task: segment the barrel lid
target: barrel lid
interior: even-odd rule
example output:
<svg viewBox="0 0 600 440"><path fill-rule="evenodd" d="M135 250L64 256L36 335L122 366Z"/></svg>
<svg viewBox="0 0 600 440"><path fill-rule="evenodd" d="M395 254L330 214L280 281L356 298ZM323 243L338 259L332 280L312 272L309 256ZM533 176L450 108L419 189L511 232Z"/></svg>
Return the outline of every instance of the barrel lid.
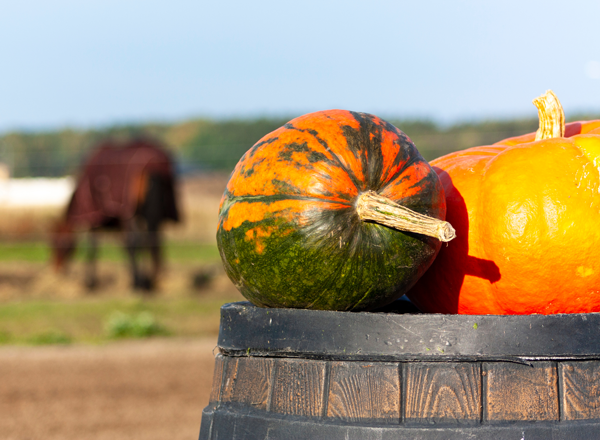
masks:
<svg viewBox="0 0 600 440"><path fill-rule="evenodd" d="M258 308L247 301L222 305L218 347L229 355L241 355L327 359L395 361L402 360L431 361L468 361L479 360L524 362L536 360L600 359L600 314L510 315L456 315L405 313L407 303L399 302L380 313L362 312L344 312L275 308Z"/></svg>

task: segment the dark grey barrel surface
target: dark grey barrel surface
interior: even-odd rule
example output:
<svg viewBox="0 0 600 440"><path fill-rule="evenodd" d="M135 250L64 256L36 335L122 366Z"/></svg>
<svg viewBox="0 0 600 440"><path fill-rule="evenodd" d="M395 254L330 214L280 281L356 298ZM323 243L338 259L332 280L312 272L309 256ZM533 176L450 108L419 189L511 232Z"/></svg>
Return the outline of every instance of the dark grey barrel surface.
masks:
<svg viewBox="0 0 600 440"><path fill-rule="evenodd" d="M401 301L379 313L359 313L259 308L245 302L223 305L213 387L210 402L203 412L200 440L233 439L449 439L475 438L488 439L600 439L600 314L502 316L440 315L403 313L407 304Z"/></svg>

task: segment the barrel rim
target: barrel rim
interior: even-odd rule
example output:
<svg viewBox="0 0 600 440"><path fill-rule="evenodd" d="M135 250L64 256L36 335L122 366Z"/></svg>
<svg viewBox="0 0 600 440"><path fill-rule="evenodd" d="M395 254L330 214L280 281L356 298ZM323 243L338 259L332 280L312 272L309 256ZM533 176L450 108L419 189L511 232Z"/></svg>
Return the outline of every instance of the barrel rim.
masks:
<svg viewBox="0 0 600 440"><path fill-rule="evenodd" d="M244 301L222 305L218 345L224 353L233 356L299 357L317 359L348 360L454 362L467 361L505 361L523 363L544 360L585 360L600 359L600 313L540 315L460 315L422 314L393 312L393 308L387 308L388 312L346 312L277 308L261 308Z"/></svg>

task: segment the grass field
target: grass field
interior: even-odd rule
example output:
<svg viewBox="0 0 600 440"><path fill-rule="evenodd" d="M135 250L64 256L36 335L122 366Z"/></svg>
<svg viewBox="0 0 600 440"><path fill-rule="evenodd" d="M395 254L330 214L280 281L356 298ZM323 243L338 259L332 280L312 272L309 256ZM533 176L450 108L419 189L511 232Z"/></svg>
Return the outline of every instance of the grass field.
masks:
<svg viewBox="0 0 600 440"><path fill-rule="evenodd" d="M83 281L87 241L84 233L80 238L74 260L65 274L57 274L51 268L48 235L64 207L1 208L0 213L0 344L64 344L71 343L102 344L119 338L134 337L200 336L217 335L219 319L219 308L224 303L243 299L223 271L215 241L216 222L219 202L228 178L227 174L209 174L181 180L179 190L183 222L164 225L164 252L165 270L161 276L158 290L151 297L131 290L126 254L123 248L121 234L103 232L99 238L99 258L98 265L99 287L91 292L85 289Z"/></svg>
<svg viewBox="0 0 600 440"><path fill-rule="evenodd" d="M181 262L214 263L219 261L219 254L216 245L177 240L166 241L163 251L165 260L177 263ZM50 249L47 243L42 241L32 241L30 242L0 242L0 262L32 262L45 263L50 261ZM126 262L126 255L122 245L114 238L107 243L103 243L99 248L99 261ZM84 260L87 248L85 240L79 244L74 257L75 261L80 261Z"/></svg>
<svg viewBox="0 0 600 440"><path fill-rule="evenodd" d="M55 300L12 302L0 304L0 344L31 344L35 345L48 344L87 343L97 344L128 337L164 337L168 336L189 337L215 336L218 332L219 308L223 303L240 300L235 294L229 298L223 297L160 299L134 299L88 298L73 300Z"/></svg>
<svg viewBox="0 0 600 440"><path fill-rule="evenodd" d="M98 291L86 292L81 283L85 245L79 249L70 274L61 278L51 272L48 264L50 256L47 244L40 241L12 243L0 243L0 292L11 292L0 304L0 344L34 345L83 343L88 344L100 344L123 338L162 337L193 337L214 336L218 333L219 309L223 303L244 300L227 279L222 270L216 245L179 241L166 242L164 253L169 266L160 290L151 296L130 291L125 253L118 242L103 242L100 248L98 265L103 284ZM199 288L192 283L199 273L209 274L207 285Z"/></svg>

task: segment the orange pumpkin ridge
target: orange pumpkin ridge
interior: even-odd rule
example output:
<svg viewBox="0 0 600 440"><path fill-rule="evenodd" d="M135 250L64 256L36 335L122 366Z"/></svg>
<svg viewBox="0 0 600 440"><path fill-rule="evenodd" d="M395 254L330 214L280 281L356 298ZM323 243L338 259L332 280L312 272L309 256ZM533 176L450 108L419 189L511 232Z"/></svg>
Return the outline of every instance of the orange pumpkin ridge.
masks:
<svg viewBox="0 0 600 440"><path fill-rule="evenodd" d="M431 162L444 187L447 206L447 220L457 229L457 238L443 247L431 267L407 295L421 310L429 312L475 314L542 314L600 312L600 227L600 134L594 132L600 125L600 121L584 121L566 125L565 137L532 141L535 135L531 134L498 142L492 146L472 148L441 157Z"/></svg>

